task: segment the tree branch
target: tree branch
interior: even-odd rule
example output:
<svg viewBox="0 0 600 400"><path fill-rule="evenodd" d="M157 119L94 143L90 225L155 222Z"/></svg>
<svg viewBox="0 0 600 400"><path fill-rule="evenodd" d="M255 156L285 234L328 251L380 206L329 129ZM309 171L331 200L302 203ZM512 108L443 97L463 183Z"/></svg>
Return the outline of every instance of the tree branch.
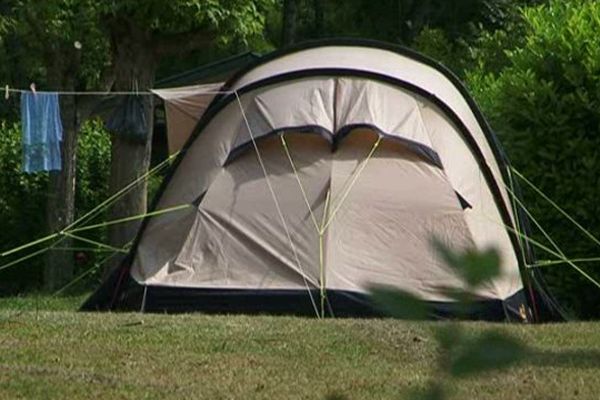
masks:
<svg viewBox="0 0 600 400"><path fill-rule="evenodd" d="M160 35L155 38L154 43L156 43L154 48L157 58L168 56L178 56L189 52L207 47L214 43L217 37L216 33L210 30L197 30L183 33L164 35Z"/></svg>

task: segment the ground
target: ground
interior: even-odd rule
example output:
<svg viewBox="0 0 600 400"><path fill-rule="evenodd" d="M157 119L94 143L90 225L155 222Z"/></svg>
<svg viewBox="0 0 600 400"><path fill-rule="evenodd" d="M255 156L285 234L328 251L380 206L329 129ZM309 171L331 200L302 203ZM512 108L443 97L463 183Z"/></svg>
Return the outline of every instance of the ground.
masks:
<svg viewBox="0 0 600 400"><path fill-rule="evenodd" d="M87 398L158 399L202 398L213 399L400 399L411 390L425 385L435 364L436 343L431 333L446 322L411 322L386 319L334 319L322 320L292 317L251 316L160 315L113 313L81 313L73 311L82 298L50 298L33 296L28 298L0 299L0 399L38 398L79 399ZM520 364L502 372L491 372L453 384L453 399L598 399L600 395L600 323L570 323L539 325L471 323L461 323L472 334L491 329L501 330L528 343L537 352Z"/></svg>

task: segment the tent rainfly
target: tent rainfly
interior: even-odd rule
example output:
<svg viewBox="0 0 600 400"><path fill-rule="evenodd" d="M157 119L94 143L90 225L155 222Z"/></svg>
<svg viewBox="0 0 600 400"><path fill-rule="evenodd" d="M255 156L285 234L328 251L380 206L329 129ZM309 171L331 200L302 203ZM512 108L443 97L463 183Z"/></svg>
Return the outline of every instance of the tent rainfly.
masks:
<svg viewBox="0 0 600 400"><path fill-rule="evenodd" d="M535 293L525 266L533 261L531 251L515 232L524 231L526 219L512 210L506 161L487 123L461 83L448 70L432 60L404 48L373 42L339 40L305 44L264 56L229 79L205 111L176 159L153 205L153 211L174 208L178 211L146 217L130 252L121 265L83 305L83 310L201 311L205 312L286 313L337 316L373 315L367 290L373 285L391 285L410 292L431 304L436 316L453 316L457 307L442 288L460 288L464 284L453 269L445 265L430 245L432 236L454 249L495 247L501 255L501 276L479 288L469 317L496 320L531 320L535 312ZM171 130L190 121L170 121Z"/></svg>

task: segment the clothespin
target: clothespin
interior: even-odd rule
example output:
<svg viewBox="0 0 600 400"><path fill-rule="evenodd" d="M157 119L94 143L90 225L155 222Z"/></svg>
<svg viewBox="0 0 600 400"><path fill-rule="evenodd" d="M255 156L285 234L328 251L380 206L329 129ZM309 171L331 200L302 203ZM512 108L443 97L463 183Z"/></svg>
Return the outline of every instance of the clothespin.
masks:
<svg viewBox="0 0 600 400"><path fill-rule="evenodd" d="M9 85L7 85L9 84L5 85L5 92L4 96L5 100L8 100L9 98Z"/></svg>
<svg viewBox="0 0 600 400"><path fill-rule="evenodd" d="M36 92L36 87L35 83L31 83L30 85L30 89L34 95L38 92Z"/></svg>

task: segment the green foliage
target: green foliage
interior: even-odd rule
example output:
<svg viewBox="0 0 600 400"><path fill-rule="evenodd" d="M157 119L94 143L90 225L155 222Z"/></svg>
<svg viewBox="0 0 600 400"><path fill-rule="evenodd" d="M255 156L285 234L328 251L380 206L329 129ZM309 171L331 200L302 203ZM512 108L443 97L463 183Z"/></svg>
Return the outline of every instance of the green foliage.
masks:
<svg viewBox="0 0 600 400"><path fill-rule="evenodd" d="M124 35L130 26L136 26L149 34L141 40L150 40L153 45L160 47L162 39L177 39L177 34L204 33L205 39L199 35L190 39L203 44L194 48L209 49L214 52L215 47L242 49L252 43L264 48L269 47L261 38L267 12L275 7L275 0L180 0L174 1L152 0L141 2L137 0L109 1L81 0L8 0L0 6L0 56L6 49L3 43L4 36L13 43L11 57L19 61L10 66L14 70L3 72L0 65L0 77L9 76L13 84L26 85L35 80L39 89L49 84L56 90L61 77L50 76L68 67L69 78L74 78L79 88L98 88L105 90L110 81L110 70L115 67L114 41ZM175 60L170 57L165 61L172 64ZM182 42L176 45L190 45Z"/></svg>
<svg viewBox="0 0 600 400"><path fill-rule="evenodd" d="M443 245L443 243L437 240L433 240L432 244L434 248L446 264L455 270L468 287L475 288L499 275L500 271L500 257L498 253L495 249L488 249L480 252L472 249L469 249L460 254L455 253Z"/></svg>
<svg viewBox="0 0 600 400"><path fill-rule="evenodd" d="M75 219L79 218L109 197L108 184L109 180L111 157L111 142L109 133L105 131L100 120L91 120L82 126L78 136L76 192L75 207ZM86 270L95 266L97 276L100 272L100 266L97 265L107 254L90 251L76 251L75 256L78 261L77 266L79 270ZM84 232L83 236L101 243L107 243L107 228L100 228ZM108 214L105 209L94 218L95 223L99 223L108 219ZM74 241L74 245L90 248L88 244ZM88 278L82 281L84 287L92 281ZM80 284L74 287L81 287Z"/></svg>
<svg viewBox="0 0 600 400"><path fill-rule="evenodd" d="M518 340L494 330L485 331L475 337L466 336L460 324L454 323L436 329L434 334L439 346L438 361L434 378L424 390L409 393L412 400L442 400L448 397L448 380L467 378L489 371L504 369L523 359L529 352L528 348ZM444 262L459 274L465 286L464 290L456 289L447 292L459 303L459 310L465 310L469 305L476 288L498 276L500 272L500 259L497 251L491 249L480 252L471 249L461 252L454 252L434 237L432 245ZM387 288L372 288L371 293L375 304L389 316L406 319L425 319L429 313L426 303L409 293Z"/></svg>
<svg viewBox="0 0 600 400"><path fill-rule="evenodd" d="M98 22L95 1L89 0L49 0L42 2L27 0L6 0L10 8L10 16L13 23L6 36L16 44L16 52L11 55L19 61L12 67L20 71L11 71L13 75L24 75L31 81L35 81L41 89L45 84L58 85L61 78L52 74L77 60L77 68L69 71L70 76L80 81L80 85L95 86L99 84L100 73L109 62L110 44ZM81 45L80 49L76 47L76 42Z"/></svg>
<svg viewBox="0 0 600 400"><path fill-rule="evenodd" d="M5 15L0 14L0 43L7 32L9 32L14 22L12 19Z"/></svg>
<svg viewBox="0 0 600 400"><path fill-rule="evenodd" d="M10 124L4 121L0 121L0 227L0 242L4 251L43 235L45 223L45 207L48 178L47 174L25 174L21 172L22 162L21 139L20 124ZM39 283L39 262L34 264L26 271L0 271L0 293L19 290L28 282L31 286Z"/></svg>
<svg viewBox="0 0 600 400"><path fill-rule="evenodd" d="M594 235L600 235L600 204L597 200L600 195L600 157L597 150L600 144L600 3L594 1L553 1L545 5L522 9L523 25L521 29L496 32L485 36L480 42L481 47L473 52L477 66L467 73L467 81L508 151L513 165ZM566 255L571 258L598 256L599 249L543 199L530 190L525 190L525 203ZM600 301L599 290L566 264L546 268L543 272L553 292L582 318L600 315L597 307L590 307ZM594 277L600 276L600 265L590 263L581 266ZM542 251L538 251L540 258L555 258ZM548 244L540 234L536 233L536 239Z"/></svg>
<svg viewBox="0 0 600 400"><path fill-rule="evenodd" d="M110 145L111 147L110 135L103 128L101 121L97 120L91 120L82 127L78 137L78 146L77 155L78 159L77 170L76 204L78 214L81 214L93 208L108 197L108 183L109 169L111 158Z"/></svg>
<svg viewBox="0 0 600 400"><path fill-rule="evenodd" d="M464 63L468 61L467 54L468 47L464 41L452 41L444 31L440 29L436 29L425 27L416 36L412 45L413 48L439 62L459 75L465 67Z"/></svg>
<svg viewBox="0 0 600 400"><path fill-rule="evenodd" d="M140 48L147 52L149 61L132 71L131 84L139 78L143 90L152 84L156 68L162 57L165 62L173 63L173 54L186 57L187 48L200 49L221 46L237 46L258 43L265 21L265 10L274 6L274 0L182 0L172 1L152 0L141 2L136 0L112 1L78 0L7 0L0 4L0 56L10 53L10 64L4 57L0 69L0 81L24 88L35 81L39 89L64 90L109 89L121 80L129 79L129 74L115 71L118 67L127 71L127 51L116 51L119 43L133 43L133 48ZM96 127L84 128L81 136L77 170L76 214L91 208L105 197L109 162L107 140ZM15 204L10 210L11 217L25 228L12 223L11 228L35 231L10 236L11 241L3 242L2 247L33 240L45 230L45 188L34 192L43 198L37 199L14 196ZM86 119L87 100L78 100L76 114ZM26 204L32 204L33 210L26 215L19 214ZM101 240L104 233L100 230L91 238ZM62 122L69 126L75 119L68 118ZM86 257L88 263L94 261L94 256Z"/></svg>
<svg viewBox="0 0 600 400"><path fill-rule="evenodd" d="M532 2L529 0L510 1L506 0L464 0L458 1L436 0L421 1L409 0L349 0L341 2L334 0L295 0L297 12L296 21L296 41L327 37L353 37L375 39L412 46L424 32L427 36L432 33L437 36L440 32L453 45L459 40L473 38L481 28L489 29L501 27L512 16L515 5ZM279 44L282 30L281 9L283 1L279 0L279 9L268 16L267 33L273 43ZM462 56L457 55L446 59L461 63Z"/></svg>
<svg viewBox="0 0 600 400"><path fill-rule="evenodd" d="M46 226L46 207L48 184L48 173L26 174L21 171L22 150L20 125L16 123L12 124L2 121L0 127L0 225L4 229L0 230L1 251L5 251L38 238L48 233ZM83 126L79 138L76 192L76 214L79 215L92 208L108 196L107 186L110 163L110 136L102 130L98 122L92 121ZM0 293L15 292L38 286L41 282L41 273L42 259L38 257L0 272ZM85 268L96 260L95 254L90 253L86 257L86 262L79 268ZM100 230L87 236L100 241L105 232ZM10 261L3 258L1 264Z"/></svg>
<svg viewBox="0 0 600 400"><path fill-rule="evenodd" d="M193 31L205 31L208 35L213 34L221 45L230 45L239 42L245 44L261 35L265 22L265 14L275 6L275 0L183 0L173 1L153 0L145 2L143 7L138 0L129 0L116 2L95 2L96 12L105 19L126 20L131 19L141 26L148 26L155 32L164 35L181 33Z"/></svg>
<svg viewBox="0 0 600 400"><path fill-rule="evenodd" d="M459 30L448 30L442 26L434 27L427 25L417 33L411 45L415 49L431 57L450 69L462 79L466 71L472 71L476 67L489 73L498 71L509 64L507 52L523 42L524 31L521 10L523 6L537 1L516 1L510 2L500 1L498 2L483 2L482 9L478 16L474 16Z"/></svg>

